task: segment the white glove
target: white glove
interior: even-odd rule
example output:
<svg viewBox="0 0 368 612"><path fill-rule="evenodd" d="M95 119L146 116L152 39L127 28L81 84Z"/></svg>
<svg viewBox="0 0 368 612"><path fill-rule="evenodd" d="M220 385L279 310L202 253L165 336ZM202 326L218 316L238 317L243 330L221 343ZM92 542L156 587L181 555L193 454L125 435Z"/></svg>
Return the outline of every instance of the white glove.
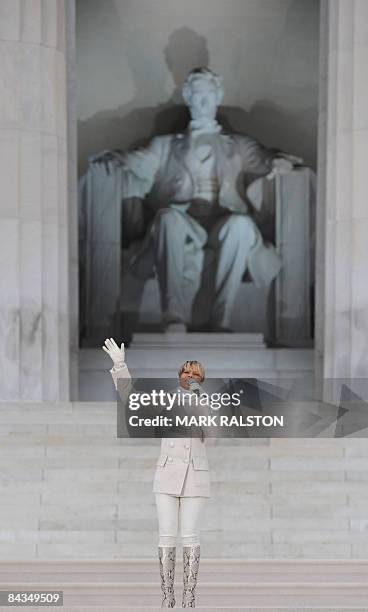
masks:
<svg viewBox="0 0 368 612"><path fill-rule="evenodd" d="M121 369L125 364L125 351L124 344L122 341L120 349L113 338L105 339L105 344L102 348L110 357L114 364L114 369Z"/></svg>

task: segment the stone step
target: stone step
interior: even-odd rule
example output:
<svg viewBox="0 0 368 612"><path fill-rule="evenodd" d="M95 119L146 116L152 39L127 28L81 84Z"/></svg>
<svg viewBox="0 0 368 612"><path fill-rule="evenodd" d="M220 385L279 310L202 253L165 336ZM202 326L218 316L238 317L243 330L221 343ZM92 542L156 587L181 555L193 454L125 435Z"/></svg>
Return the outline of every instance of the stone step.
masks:
<svg viewBox="0 0 368 612"><path fill-rule="evenodd" d="M236 607L230 606L224 606L218 607L217 602L210 606L200 606L201 612L222 612L226 609L226 612L232 612L242 610L246 610L249 612L271 612L298 612L325 612L329 610L335 612L353 612L357 610L362 610L365 608L357 607L352 608L342 607L337 608L325 607L312 607L295 608L294 606L280 607L247 606L242 604ZM117 605L83 606L62 606L63 612L92 612L107 612L110 610L115 610L126 609L130 610L134 609L134 612L162 612L162 608L151 605L142 607L141 605L132 607L119 604ZM22 605L22 611L27 612L45 612L45 607L34 606L30 607ZM8 607L0 607L0 612L8 612ZM179 606L181 605L179 598Z"/></svg>
<svg viewBox="0 0 368 612"><path fill-rule="evenodd" d="M177 368L188 359L196 359L204 365L207 378L227 378L231 377L250 378L258 378L264 380L286 379L290 380L311 375L314 367L314 349L263 348L262 334L138 334L133 343L126 351L126 360L133 377L160 378L171 378L176 376ZM115 397L115 390L108 370L113 363L101 348L88 348L79 350L79 401L113 401Z"/></svg>
<svg viewBox="0 0 368 612"><path fill-rule="evenodd" d="M147 368L157 369L161 367L166 369L171 368L171 375L175 374L175 370L181 362L180 360L195 352L198 360L202 360L205 367L216 370L223 368L228 372L232 369L255 370L263 371L265 376L268 370L276 370L281 374L285 373L285 377L292 377L292 372L304 371L309 372L313 371L314 350L309 348L292 349L284 348L266 349L256 343L252 347L238 340L237 334L232 342L226 341L222 334L217 344L207 343L201 339L195 343L190 341L180 344L163 336L160 341L152 344L138 343L126 350L126 360L130 369ZM79 350L79 364L80 372L93 371L100 371L106 374L113 364L108 356L100 348L89 348Z"/></svg>
<svg viewBox="0 0 368 612"><path fill-rule="evenodd" d="M327 609L333 612L354 612L357 610L366 610L366 608L360 607L338 607L334 606L312 607L307 607L303 606L303 608L293 606L281 607L277 607L249 606L245 603L235 607L226 605L219 607L216 601L210 606L196 605L204 612L222 612L226 609L226 612L233 612L241 610L246 610L249 612L275 612L326 612ZM141 605L137 606L113 605L87 606L68 606L62 606L63 612L92 612L108 612L109 610L134 609L134 612L162 612L162 608L151 605L142 607ZM27 612L44 612L46 607L31 606L33 607L22 606L22 611ZM0 612L8 612L8 608L0 607ZM179 598L179 608L181 606Z"/></svg>
<svg viewBox="0 0 368 612"><path fill-rule="evenodd" d="M276 606L293 607L339 607L346 606L350 608L367 610L368 584L360 582L347 584L339 582L318 583L305 581L301 583L274 583L266 582L259 584L250 582L236 583L232 582L212 583L204 582L202 578L197 590L197 607L216 607L222 609L230 607L241 609L268 607L274 610ZM62 591L64 604L71 607L78 606L89 606L91 610L98 606L111 607L118 606L122 609L134 609L139 606L158 608L161 598L159 580L154 583L113 583L106 582L100 583L51 581L47 582L22 582L21 589L19 583L9 582L0 582L0 591L33 591ZM182 586L179 581L176 587L177 604L180 605Z"/></svg>
<svg viewBox="0 0 368 612"><path fill-rule="evenodd" d="M345 561L274 560L201 559L201 581L198 587L198 601L200 606L239 606L243 609L249 606L272 605L272 610L277 606L320 606L338 606L347 605L353 607L364 606L368 593L368 562L364 560ZM158 569L156 560L146 559L99 561L59 561L53 560L29 562L10 561L0 561L1 590L22 589L63 590L65 605L98 605L128 607L152 604L154 598L159 598ZM182 565L180 559L177 564L177 593L181 588Z"/></svg>
<svg viewBox="0 0 368 612"><path fill-rule="evenodd" d="M246 610L249 612L274 612L326 612L326 610L332 610L335 612L351 612L352 608L325 608L327 607L319 608L314 607L312 608L303 606L302 608L291 606L281 608L257 606L256 608L242 605L235 608L232 606L221 606L221 609L215 604L212 606L200 606L200 609L209 612L223 612L224 609L227 612L234 612L240 610ZM92 612L108 612L108 610L134 609L134 612L162 612L162 608L153 606L133 606L124 607L126 606L117 605L115 606L62 606L63 612ZM45 612L45 607L33 606L22 606L22 611L27 612ZM9 608L0 606L0 612L9 612ZM357 610L364 608L353 608Z"/></svg>
<svg viewBox="0 0 368 612"><path fill-rule="evenodd" d="M113 403L77 403L37 404L32 402L19 408L17 403L0 406L1 450L0 501L0 559L117 559L133 557L153 558L157 544L157 519L152 484L160 441L151 439L140 440L116 439L116 408ZM366 527L367 491L366 480L368 447L366 439L253 439L215 440L216 444L207 448L211 469L211 497L206 508L206 520L203 526L203 554L210 558L342 558L367 558L367 532ZM78 582L95 582L87 577ZM297 582L305 581L302 573ZM271 575L267 582L275 582ZM153 582L149 576L144 582Z"/></svg>
<svg viewBox="0 0 368 612"><path fill-rule="evenodd" d="M200 564L201 582L217 585L226 583L261 585L269 583L277 586L309 583L314 585L337 583L347 585L353 584L368 585L368 559L350 560L276 559L260 559L202 558ZM31 560L0 560L0 578L1 584L6 582L15 584L24 583L42 584L60 582L67 584L96 583L132 584L137 583L156 583L158 575L158 560L151 558L132 558L134 559L76 560L41 559ZM177 547L176 578L179 585L182 573L181 547Z"/></svg>

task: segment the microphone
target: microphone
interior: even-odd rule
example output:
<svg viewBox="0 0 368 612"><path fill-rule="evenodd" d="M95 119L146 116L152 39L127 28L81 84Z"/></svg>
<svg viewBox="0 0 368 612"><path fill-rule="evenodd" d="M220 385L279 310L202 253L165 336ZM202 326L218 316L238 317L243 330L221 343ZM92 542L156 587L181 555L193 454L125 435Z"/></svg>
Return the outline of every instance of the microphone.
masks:
<svg viewBox="0 0 368 612"><path fill-rule="evenodd" d="M198 396L200 396L201 390L201 388L198 382L194 379L190 378L189 380L188 378L188 384L190 392L191 392L197 395Z"/></svg>

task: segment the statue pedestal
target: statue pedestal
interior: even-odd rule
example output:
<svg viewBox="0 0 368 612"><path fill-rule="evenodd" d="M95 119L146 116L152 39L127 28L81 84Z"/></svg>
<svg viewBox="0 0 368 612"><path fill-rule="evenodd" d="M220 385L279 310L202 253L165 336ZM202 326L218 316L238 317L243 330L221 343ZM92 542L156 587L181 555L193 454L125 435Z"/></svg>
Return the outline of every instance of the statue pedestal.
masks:
<svg viewBox="0 0 368 612"><path fill-rule="evenodd" d="M272 379L273 381L298 378L310 375L313 371L313 349L264 348L262 334L218 333L165 334L134 334L134 341L126 351L126 360L133 378L174 378L181 364L188 360L199 360L205 368L207 378L260 378L264 380ZM86 348L79 351L80 375L80 390L79 401L114 401L116 397L115 390L108 370L111 366L111 361L101 348Z"/></svg>
<svg viewBox="0 0 368 612"><path fill-rule="evenodd" d="M190 349L194 351L201 349L211 350L240 349L265 349L266 346L263 340L263 334L259 333L198 333L176 332L168 333L138 333L134 334L132 343L129 348L132 350L145 349L152 350L166 348L171 348L175 350L182 349Z"/></svg>

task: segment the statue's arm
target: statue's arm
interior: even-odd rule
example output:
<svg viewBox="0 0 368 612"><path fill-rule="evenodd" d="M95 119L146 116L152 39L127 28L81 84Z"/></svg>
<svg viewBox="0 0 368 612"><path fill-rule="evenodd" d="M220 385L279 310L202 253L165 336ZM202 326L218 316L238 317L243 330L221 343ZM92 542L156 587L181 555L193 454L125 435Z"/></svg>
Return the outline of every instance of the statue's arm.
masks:
<svg viewBox="0 0 368 612"><path fill-rule="evenodd" d="M243 163L243 170L247 172L258 175L267 175L268 178L272 178L277 173L283 173L291 171L294 166L303 164L302 158L290 155L278 149L266 147L257 140L247 136L238 136L239 147Z"/></svg>
<svg viewBox="0 0 368 612"><path fill-rule="evenodd" d="M161 164L162 150L162 138L156 137L151 140L147 146L133 151L124 152L119 150L105 151L89 158L90 163L101 164L105 166L108 175L112 169L120 170L121 182L121 195L123 199L134 198L144 198L147 193L151 190L154 184L156 176Z"/></svg>
<svg viewBox="0 0 368 612"><path fill-rule="evenodd" d="M134 174L137 178L150 184L150 187L152 187L161 164L162 150L162 145L161 138L157 137L151 140L149 144L145 147L140 148L136 150L127 152L121 155L120 162L124 171Z"/></svg>
<svg viewBox="0 0 368 612"><path fill-rule="evenodd" d="M153 138L146 147L124 153L121 157L120 163L121 169L121 194L123 199L137 198L142 199L150 192L155 182L156 176L161 164L161 148L160 138Z"/></svg>
<svg viewBox="0 0 368 612"><path fill-rule="evenodd" d="M266 147L257 140L247 136L236 136L239 151L242 159L244 171L252 174L261 175L265 175L272 171L273 165L273 160L278 152L277 150Z"/></svg>

